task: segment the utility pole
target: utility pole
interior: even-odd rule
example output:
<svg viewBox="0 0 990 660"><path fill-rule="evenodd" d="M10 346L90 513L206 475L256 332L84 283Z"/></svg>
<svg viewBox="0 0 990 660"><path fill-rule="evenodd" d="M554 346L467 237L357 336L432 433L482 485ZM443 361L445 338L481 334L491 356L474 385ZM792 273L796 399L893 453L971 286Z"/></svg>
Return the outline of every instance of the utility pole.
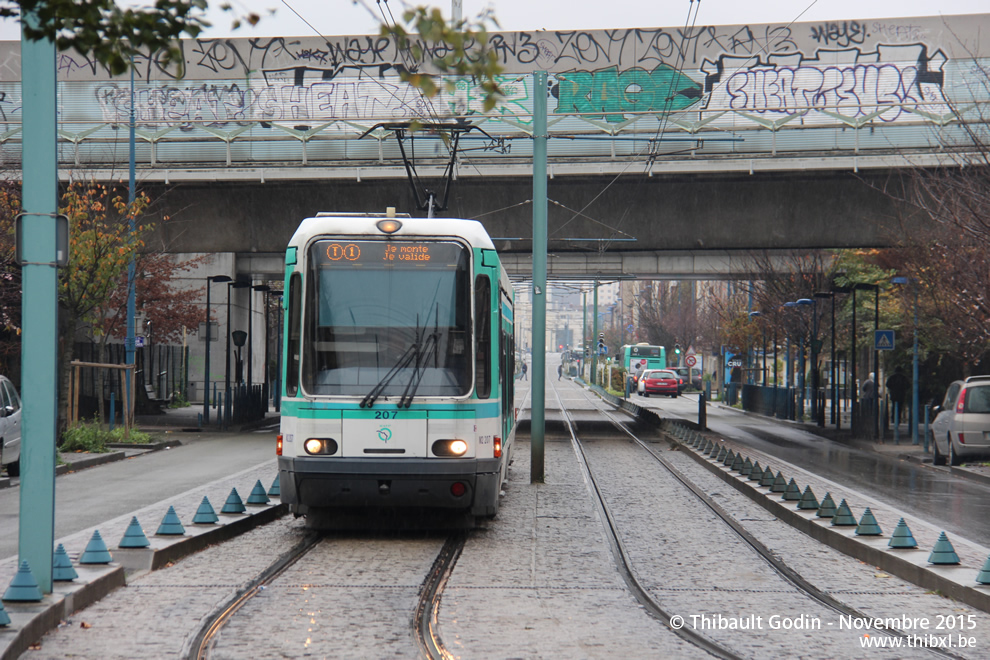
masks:
<svg viewBox="0 0 990 660"><path fill-rule="evenodd" d="M547 71L534 71L533 160L533 302L531 420L531 483L544 483L544 473L546 340L547 223Z"/></svg>

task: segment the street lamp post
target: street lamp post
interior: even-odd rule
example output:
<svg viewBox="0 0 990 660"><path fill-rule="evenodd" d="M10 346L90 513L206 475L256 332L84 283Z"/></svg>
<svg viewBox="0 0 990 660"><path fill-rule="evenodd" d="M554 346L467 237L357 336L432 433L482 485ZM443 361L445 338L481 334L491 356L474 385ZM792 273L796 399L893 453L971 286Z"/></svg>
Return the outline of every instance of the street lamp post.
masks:
<svg viewBox="0 0 990 660"><path fill-rule="evenodd" d="M764 323L760 323L762 339L762 370L761 385L766 388L767 384L767 369L766 356L767 352L766 341L766 331ZM749 313L750 318L756 319L762 316L760 311L756 310Z"/></svg>
<svg viewBox="0 0 990 660"><path fill-rule="evenodd" d="M208 425L210 417L209 409L210 377L210 344L212 340L211 327L211 305L210 301L211 283L226 282L232 281L230 277L225 275L207 276L206 316L206 336L204 382L204 407L203 418L204 424Z"/></svg>
<svg viewBox="0 0 990 660"><path fill-rule="evenodd" d="M892 278L891 282L897 284L905 284L912 283L914 290L913 321L913 342L912 365L912 414L911 418L912 432L912 445L919 445L919 385L918 381L919 371L918 317L918 289L917 280L900 276ZM926 436L925 441L925 452L928 452L928 440Z"/></svg>
<svg viewBox="0 0 990 660"><path fill-rule="evenodd" d="M812 418L817 424L818 418L818 390L817 347L816 347L818 328L817 311L817 300L814 298L802 298L797 301L798 305L812 306L812 317L809 330L810 336L811 391L812 393L811 404L811 410ZM802 364L802 373L806 371ZM802 349L802 360L803 362L804 353Z"/></svg>
<svg viewBox="0 0 990 660"><path fill-rule="evenodd" d="M267 412L269 394L270 390L269 363L269 293L271 290L270 286L266 284L260 284L252 287L254 291L264 292L264 323L265 327L264 336L265 347L264 352L264 366L263 371L264 375L263 382L263 395L265 411Z"/></svg>
<svg viewBox="0 0 990 660"><path fill-rule="evenodd" d="M836 368L835 333L835 297L833 292L816 292L813 296L817 299L831 299L832 304L831 317L830 356L832 386L831 391L832 408L831 415L831 423L836 424L836 395L837 391ZM819 410L819 427L825 427L824 414L824 410Z"/></svg>

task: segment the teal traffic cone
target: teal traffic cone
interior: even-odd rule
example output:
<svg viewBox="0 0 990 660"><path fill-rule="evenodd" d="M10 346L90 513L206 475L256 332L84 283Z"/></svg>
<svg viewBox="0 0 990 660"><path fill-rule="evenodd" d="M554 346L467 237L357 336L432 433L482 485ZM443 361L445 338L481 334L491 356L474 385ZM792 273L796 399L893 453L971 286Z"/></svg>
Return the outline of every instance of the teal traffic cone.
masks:
<svg viewBox="0 0 990 660"><path fill-rule="evenodd" d="M155 534L157 535L185 535L185 529L175 511L173 506L170 506Z"/></svg>
<svg viewBox="0 0 990 660"><path fill-rule="evenodd" d="M754 481L758 482L762 479L764 470L760 465L758 460L752 467L748 476L750 481Z"/></svg>
<svg viewBox="0 0 990 660"><path fill-rule="evenodd" d="M865 510L855 531L855 535L870 536L877 536L882 535L882 531L869 507L868 506Z"/></svg>
<svg viewBox="0 0 990 660"><path fill-rule="evenodd" d="M843 499L837 509L831 523L834 526L856 526L857 523L845 499Z"/></svg>
<svg viewBox="0 0 990 660"><path fill-rule="evenodd" d="M260 480L257 480L253 488L246 501L247 504L256 505L264 505L269 503L270 501Z"/></svg>
<svg viewBox="0 0 990 660"><path fill-rule="evenodd" d="M722 463L725 461L728 451L726 447L722 446L716 458L716 462Z"/></svg>
<svg viewBox="0 0 990 660"><path fill-rule="evenodd" d="M220 512L222 513L235 514L240 513L244 513L246 509L235 487L233 488Z"/></svg>
<svg viewBox="0 0 990 660"><path fill-rule="evenodd" d="M749 457L747 457L738 473L742 476L749 476L753 468L753 464Z"/></svg>
<svg viewBox="0 0 990 660"><path fill-rule="evenodd" d="M20 565L2 599L8 601L31 602L38 602L42 600L42 594L37 582L32 573L27 561L25 559Z"/></svg>
<svg viewBox="0 0 990 660"><path fill-rule="evenodd" d="M1 599L0 602L0 627L4 627L11 624L11 620L9 616L5 610Z"/></svg>
<svg viewBox="0 0 990 660"><path fill-rule="evenodd" d="M780 471L778 471L774 480L771 486L770 492L775 493L782 493L786 491L787 483Z"/></svg>
<svg viewBox="0 0 990 660"><path fill-rule="evenodd" d="M147 538L137 518L134 516L118 545L119 548L144 548L150 546L150 542Z"/></svg>
<svg viewBox="0 0 990 660"><path fill-rule="evenodd" d="M928 559L929 564L944 565L959 564L960 560L947 536L943 530L936 542Z"/></svg>
<svg viewBox="0 0 990 660"><path fill-rule="evenodd" d="M214 509L206 496L205 495L192 521L195 524L213 524L217 523L219 519Z"/></svg>
<svg viewBox="0 0 990 660"><path fill-rule="evenodd" d="M98 530L95 530L93 534L78 562L80 564L107 564L112 561L112 557Z"/></svg>
<svg viewBox="0 0 990 660"><path fill-rule="evenodd" d="M784 492L781 497L782 500L789 501L799 501L801 498L801 491L794 478L791 478Z"/></svg>
<svg viewBox="0 0 990 660"><path fill-rule="evenodd" d="M713 442L711 451L709 453L709 458L713 460L717 460L721 449L724 448L718 443Z"/></svg>
<svg viewBox="0 0 990 660"><path fill-rule="evenodd" d="M981 570L978 574L976 578L976 582L980 584L990 584L990 557L989 555Z"/></svg>
<svg viewBox="0 0 990 660"><path fill-rule="evenodd" d="M271 486L268 491L268 495L271 497L280 497L280 476L277 474Z"/></svg>
<svg viewBox="0 0 990 660"><path fill-rule="evenodd" d="M733 450L728 450L726 456L722 461L723 465L731 468L735 460L736 456Z"/></svg>
<svg viewBox="0 0 990 660"><path fill-rule="evenodd" d="M819 503L810 486L806 486L797 505L797 509L802 510L819 509Z"/></svg>
<svg viewBox="0 0 990 660"><path fill-rule="evenodd" d="M735 472L742 470L744 463L741 453L736 453L735 457L731 466L731 470Z"/></svg>
<svg viewBox="0 0 990 660"><path fill-rule="evenodd" d="M53 570L52 577L53 581L71 581L77 578L78 574L73 567L70 559L62 544L59 544L53 556Z"/></svg>
<svg viewBox="0 0 990 660"><path fill-rule="evenodd" d="M836 506L833 499L831 497L830 493L827 492L823 499L816 515L821 518L833 518L836 513Z"/></svg>
<svg viewBox="0 0 990 660"><path fill-rule="evenodd" d="M917 548L917 542L908 526L903 518L901 518L892 534L888 544L889 548L904 549L910 549Z"/></svg>
<svg viewBox="0 0 990 660"><path fill-rule="evenodd" d="M764 471L760 483L760 487L771 487L773 483L774 479L774 474L770 466L767 466Z"/></svg>

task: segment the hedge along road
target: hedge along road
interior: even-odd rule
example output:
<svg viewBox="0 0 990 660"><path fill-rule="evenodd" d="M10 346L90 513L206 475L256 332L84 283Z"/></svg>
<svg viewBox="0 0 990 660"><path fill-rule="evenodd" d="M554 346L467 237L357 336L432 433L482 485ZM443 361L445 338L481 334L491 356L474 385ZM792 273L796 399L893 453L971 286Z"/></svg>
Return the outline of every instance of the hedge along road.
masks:
<svg viewBox="0 0 990 660"><path fill-rule="evenodd" d="M56 480L55 538L59 539L170 497L271 460L273 479L275 474L275 433L181 434L182 445L59 476ZM0 489L0 561L18 554L19 487ZM157 526L158 521L142 521L146 528Z"/></svg>

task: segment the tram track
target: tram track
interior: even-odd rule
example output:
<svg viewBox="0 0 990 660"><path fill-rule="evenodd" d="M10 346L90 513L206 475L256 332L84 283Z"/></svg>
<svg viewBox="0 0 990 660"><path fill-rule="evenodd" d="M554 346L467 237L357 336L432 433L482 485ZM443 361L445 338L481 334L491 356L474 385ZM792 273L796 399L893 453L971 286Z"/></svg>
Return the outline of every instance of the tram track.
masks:
<svg viewBox="0 0 990 660"><path fill-rule="evenodd" d="M788 565L750 532L737 520L680 471L648 442L637 436L626 424L596 405L595 409L616 429L649 454L653 460L718 518L740 539L781 579L797 592L833 612L860 620L871 620L866 614L830 596ZM672 614L648 592L638 580L632 563L620 537L620 528L611 512L605 495L574 427L571 416L565 407L557 389L552 385L559 406L570 434L575 453L595 494L596 503L602 515L619 572L636 598L650 614L687 641L718 657L729 658L749 657L730 647L686 627L677 630L671 623ZM893 637L908 638L908 634L897 629L873 627L872 631ZM924 650L937 657L958 658L962 657L944 649L925 647ZM589 400L597 404L586 391L582 393Z"/></svg>
<svg viewBox="0 0 990 660"><path fill-rule="evenodd" d="M199 660L211 657L221 632L251 600L269 588L277 586L279 579L316 549L325 544L331 545L339 539L322 536L320 533L311 531L289 550L283 554L212 613L192 638L187 651L182 657ZM444 646L439 629L439 609L445 586L465 545L468 535L466 531L456 531L446 537L422 581L412 619L412 627L420 656L435 660L452 660L455 656ZM402 543L401 538L371 539L367 545L380 542L389 544ZM312 585L313 591L324 585Z"/></svg>

